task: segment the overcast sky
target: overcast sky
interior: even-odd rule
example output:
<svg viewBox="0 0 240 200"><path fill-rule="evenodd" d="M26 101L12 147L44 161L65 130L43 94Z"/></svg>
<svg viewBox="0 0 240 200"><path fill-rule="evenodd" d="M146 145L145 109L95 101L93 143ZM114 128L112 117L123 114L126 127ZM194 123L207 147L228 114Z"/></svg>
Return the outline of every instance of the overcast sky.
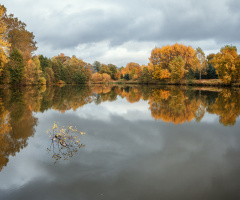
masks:
<svg viewBox="0 0 240 200"><path fill-rule="evenodd" d="M87 62L93 63L96 60L107 64L111 63L115 64L119 67L124 66L129 62L136 62L140 64L147 64L152 50L155 46L160 47L168 44L181 43L192 46L194 48L200 47L204 50L206 54L217 52L223 46L227 44L234 45L239 47L240 43L239 35L240 29L240 0L234 0L143 0L66 0L43 0L39 1L27 0L1 0L1 3L8 9L8 14L12 13L22 21L27 24L27 29L34 33L38 46L37 54L41 54L50 57L63 53L69 56L75 55Z"/></svg>

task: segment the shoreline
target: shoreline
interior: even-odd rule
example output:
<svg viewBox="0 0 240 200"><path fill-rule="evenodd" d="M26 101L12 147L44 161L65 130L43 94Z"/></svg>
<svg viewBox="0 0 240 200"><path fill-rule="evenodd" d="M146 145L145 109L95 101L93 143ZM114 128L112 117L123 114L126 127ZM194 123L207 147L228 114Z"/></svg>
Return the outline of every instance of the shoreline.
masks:
<svg viewBox="0 0 240 200"><path fill-rule="evenodd" d="M74 86L81 85L89 85L87 86L96 85L140 85L165 86L180 86L199 87L209 87L228 88L240 88L240 82L238 82L231 84L224 84L221 80L217 79L206 79L202 80L187 80L189 81L184 80L174 83L175 82L159 81L153 81L145 83L137 80L127 80L129 81L123 80L113 80L106 82L100 82L102 81L97 82L93 82L78 84L65 84L67 83L62 84L56 83L58 84L54 84L48 85L44 84L18 85L4 84L0 84L0 88L11 87L19 87L36 86L40 86L38 87L45 86L57 86L62 87L66 85L76 85Z"/></svg>

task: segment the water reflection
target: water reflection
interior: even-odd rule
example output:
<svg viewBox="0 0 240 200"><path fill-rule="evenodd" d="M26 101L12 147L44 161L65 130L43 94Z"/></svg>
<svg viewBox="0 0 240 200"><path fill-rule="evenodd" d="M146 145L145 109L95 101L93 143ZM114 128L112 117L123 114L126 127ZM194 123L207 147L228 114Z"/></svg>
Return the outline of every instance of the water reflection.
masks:
<svg viewBox="0 0 240 200"><path fill-rule="evenodd" d="M129 103L133 104L142 100L148 102L151 115L155 120L160 120L164 122L173 123L176 125L192 121L201 122L206 113L219 116L219 123L225 126L234 126L240 112L240 91L236 89L201 88L197 89L173 87L168 87L124 86L101 85L93 87L85 86L43 87L20 88L0 89L0 153L0 170L7 165L9 156L13 156L22 149L26 147L28 138L34 135L35 129L38 120L32 113L44 112L50 109L54 109L63 113L67 110L75 110L93 102L97 105L107 101L113 102L120 98L126 99Z"/></svg>
<svg viewBox="0 0 240 200"><path fill-rule="evenodd" d="M0 185L0 199L70 199L122 199L235 199L239 199L239 193L240 177L238 172L240 165L239 155L240 151L239 144L240 140L239 129L239 91L235 89L170 87L124 86L105 86L101 85L94 87L75 87L71 86L44 88L0 89L0 156L1 162ZM54 142L56 157L61 156L58 150L58 145L65 153L63 137L53 136L51 141L45 131L52 127L54 121L60 122L61 127L70 123L80 131L86 132L85 136L81 138L81 143L86 144L72 159L63 161L64 155L57 165L53 164L51 142ZM51 154L45 152L48 147ZM66 150L66 156L70 154Z"/></svg>
<svg viewBox="0 0 240 200"><path fill-rule="evenodd" d="M210 106L207 107L207 111L212 114L217 114L219 117L219 122L224 125L226 126L231 125L235 125L237 117L239 117L240 111L240 92L238 91L234 91L229 89L225 89L221 92L220 92L215 102L215 103Z"/></svg>
<svg viewBox="0 0 240 200"><path fill-rule="evenodd" d="M33 115L32 108L37 100L39 96L35 96L35 92L38 92L38 90L26 90L13 89L9 90L1 90L0 95L1 93L0 110L0 145L1 143L0 150L0 170L7 165L9 155L13 156L22 149L27 146L27 141L29 137L33 136L35 131L34 128L37 124L37 119Z"/></svg>

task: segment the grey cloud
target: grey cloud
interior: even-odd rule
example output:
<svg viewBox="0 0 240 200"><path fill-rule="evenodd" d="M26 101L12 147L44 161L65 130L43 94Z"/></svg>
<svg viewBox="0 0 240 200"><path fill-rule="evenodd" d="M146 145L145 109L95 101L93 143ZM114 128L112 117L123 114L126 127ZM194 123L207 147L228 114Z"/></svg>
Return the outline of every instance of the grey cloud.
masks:
<svg viewBox="0 0 240 200"><path fill-rule="evenodd" d="M153 43L157 46L167 43L183 42L187 45L194 43L198 43L204 49L200 44L210 40L215 42L214 46L207 46L208 50L215 50L226 44L240 45L238 34L240 30L240 24L239 1L235 0L228 1L224 0L205 1L175 0L168 1L162 0L157 0L141 1L133 0L111 1L107 0L99 2L94 0L90 2L80 1L67 2L42 1L41 5L37 3L33 4L29 4L30 8L23 14L20 9L26 7L28 1L26 0L20 8L15 9L19 15L25 16L26 22L30 27L36 36L36 41L43 46L38 47L43 53L44 45L50 47L54 51L71 51L79 46L106 42L109 46L102 54L106 54L112 49L131 41L140 42L148 42ZM13 0L4 0L7 7L14 7L12 2L17 3ZM92 49L86 48L85 51L96 55ZM32 12L34 6L40 9ZM28 19L25 15L29 15ZM150 49L146 50L150 53ZM42 6L46 4L46 7Z"/></svg>
<svg viewBox="0 0 240 200"><path fill-rule="evenodd" d="M222 0L218 9L215 5L218 1L210 3L206 5L206 2L197 3L189 1L181 1L181 4L174 1L170 3L159 1L148 1L149 5L142 2L138 3L135 1L129 4L124 2L118 4L121 9L121 14L113 11L105 11L98 9L87 10L83 12L66 15L62 12L56 13L52 13L52 17L57 19L57 23L52 23L49 31L44 34L38 33L40 41L44 41L53 44L53 48L73 48L80 44L93 43L109 40L111 45L116 46L132 40L139 41L153 41L157 42L166 40L176 42L180 40L191 41L213 39L220 43L223 42L238 42L238 34L240 27L238 21L233 19L231 13L226 10L227 5ZM233 1L230 6L234 8L237 2ZM234 16L239 18L240 14Z"/></svg>
<svg viewBox="0 0 240 200"><path fill-rule="evenodd" d="M237 0L229 0L228 3L229 10L232 12L235 12L233 13L239 15L240 6L240 2Z"/></svg>

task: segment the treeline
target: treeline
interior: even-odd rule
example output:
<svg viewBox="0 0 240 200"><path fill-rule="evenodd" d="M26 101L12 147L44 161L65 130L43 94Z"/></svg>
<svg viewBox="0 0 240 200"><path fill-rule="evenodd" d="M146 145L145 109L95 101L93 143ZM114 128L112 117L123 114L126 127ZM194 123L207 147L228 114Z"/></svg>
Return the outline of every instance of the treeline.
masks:
<svg viewBox="0 0 240 200"><path fill-rule="evenodd" d="M224 84L231 84L239 81L240 77L240 57L237 53L237 48L234 46L226 46L222 48L219 53L206 56L201 48L194 49L190 46L186 46L182 44L167 45L160 48L156 47L152 50L148 65L141 65L137 63L131 62L124 67L119 68L113 64L103 64L96 60L93 64L85 62L75 56L70 57L66 56L62 53L52 58L48 58L42 55L32 55L37 48L33 33L29 32L26 28L26 24L22 22L12 14L7 15L5 6L0 5L0 84L27 85L34 85L38 84L42 85L63 84L103 83L106 83L114 80L121 81L126 81L131 80L139 83L148 84L159 82L175 83L179 83L183 80L188 81L196 79L221 79Z"/></svg>
<svg viewBox="0 0 240 200"><path fill-rule="evenodd" d="M126 81L131 80L140 83L148 84L160 82L175 83L179 83L184 80L185 81L208 79L220 79L225 84L231 84L239 81L240 77L240 57L237 53L237 47L227 45L221 49L219 53L215 54L210 54L206 57L202 49L199 46L196 50L191 47L176 43L177 44L164 46L161 48L156 47L152 50L148 65L139 65L138 63L130 62L125 67L117 68L113 64L108 65L102 64L96 60L92 67L93 71L92 82L104 82L112 80Z"/></svg>
<svg viewBox="0 0 240 200"><path fill-rule="evenodd" d="M240 57L237 53L237 48L234 46L226 46L222 48L219 53L215 54L210 54L206 57L202 49L199 47L195 50L190 46L186 46L182 44L176 44L164 46L161 48L156 47L152 50L151 55L149 59L150 61L148 65L140 65L132 62L127 64L126 67L121 69L121 78L128 80L133 80L138 81L144 83L150 83L158 81L163 81L168 82L177 83L183 80L189 81L195 79L221 79L224 84L230 84L238 81L240 77Z"/></svg>

